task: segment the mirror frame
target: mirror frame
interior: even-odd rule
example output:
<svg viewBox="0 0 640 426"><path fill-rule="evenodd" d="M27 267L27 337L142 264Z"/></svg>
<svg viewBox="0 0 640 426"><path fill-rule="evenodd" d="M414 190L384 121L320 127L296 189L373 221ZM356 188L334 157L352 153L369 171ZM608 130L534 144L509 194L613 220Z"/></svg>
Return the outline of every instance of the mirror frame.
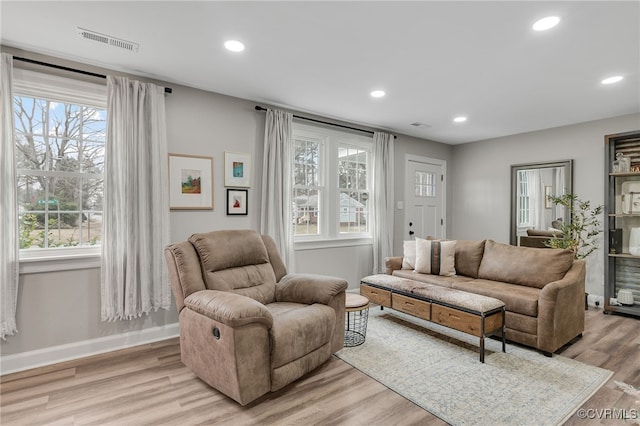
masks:
<svg viewBox="0 0 640 426"><path fill-rule="evenodd" d="M573 159L560 161L532 163L512 165L511 168L511 206L510 229L510 245L517 245L517 179L519 171L533 169L541 169L561 167L565 167L565 187L568 191L568 193L573 193ZM568 223L570 222L571 218L570 212L567 209L564 220Z"/></svg>

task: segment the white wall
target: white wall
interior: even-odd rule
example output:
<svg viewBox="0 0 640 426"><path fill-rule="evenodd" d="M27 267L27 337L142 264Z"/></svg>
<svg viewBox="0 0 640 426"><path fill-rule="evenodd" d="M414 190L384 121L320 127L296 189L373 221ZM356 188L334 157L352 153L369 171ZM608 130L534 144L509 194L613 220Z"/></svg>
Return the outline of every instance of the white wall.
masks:
<svg viewBox="0 0 640 426"><path fill-rule="evenodd" d="M453 194L452 208L453 212L452 237L460 239L491 239L509 244L510 205L510 166L516 164L574 159L573 185L575 194L584 200L590 200L594 206L604 203L604 135L640 129L640 114L624 116L471 143L453 146L452 190ZM588 257L586 291L594 295L604 296L604 253L600 250Z"/></svg>

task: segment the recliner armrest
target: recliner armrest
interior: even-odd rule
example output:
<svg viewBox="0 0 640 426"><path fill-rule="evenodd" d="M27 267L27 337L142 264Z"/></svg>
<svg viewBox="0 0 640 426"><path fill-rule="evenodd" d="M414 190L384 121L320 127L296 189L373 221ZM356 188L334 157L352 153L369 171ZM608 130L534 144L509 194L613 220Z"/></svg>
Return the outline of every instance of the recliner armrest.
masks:
<svg viewBox="0 0 640 426"><path fill-rule="evenodd" d="M309 304L318 303L328 305L332 298L347 289L348 285L347 281L343 279L329 276L310 274L288 274L283 277L280 282L276 284L276 300L279 302L291 302Z"/></svg>
<svg viewBox="0 0 640 426"><path fill-rule="evenodd" d="M235 327L253 323L261 323L271 328L273 324L273 318L266 306L255 300L248 297L233 293L213 290L204 290L193 293L184 299L185 307L191 310L227 325L231 327Z"/></svg>

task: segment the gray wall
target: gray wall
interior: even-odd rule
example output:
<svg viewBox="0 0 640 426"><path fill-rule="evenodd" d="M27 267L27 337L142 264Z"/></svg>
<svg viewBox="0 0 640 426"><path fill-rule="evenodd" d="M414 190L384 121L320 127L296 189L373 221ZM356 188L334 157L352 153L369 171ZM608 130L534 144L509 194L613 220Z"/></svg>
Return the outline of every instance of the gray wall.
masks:
<svg viewBox="0 0 640 426"><path fill-rule="evenodd" d="M405 153L446 160L448 173L447 192L447 236L454 238L489 238L508 243L509 203L509 168L510 164L571 158L575 160L575 190L581 196L601 204L603 196L603 134L638 129L640 116L634 115L453 147L435 142L399 135L395 142L395 202L404 200L404 167ZM253 110L256 103L168 83L174 90L166 99L169 152L214 157L214 211L171 211L171 241L185 240L192 233L218 229L247 228L258 229L260 218L260 199L264 113ZM93 269L22 275L20 281L17 318L19 333L0 343L2 356L175 323L177 319L175 308L155 313L135 320L106 323L100 321L100 269ZM326 249L301 250L296 253L297 271L330 274L347 278L352 289L357 288L359 278L370 273L372 269L371 246L364 245ZM249 195L249 216L226 216L223 160L225 151L251 153L253 162L253 177ZM591 268L588 289L602 295L602 256L597 253L589 263L597 266ZM32 58L102 73L106 70L3 47L2 50ZM404 211L395 209L395 254L401 254L404 228Z"/></svg>
<svg viewBox="0 0 640 426"><path fill-rule="evenodd" d="M265 114L254 110L255 103L248 101L173 84L135 77L171 87L174 92L166 97L167 126L169 152L173 153L212 156L214 160L214 207L213 211L171 211L171 241L185 240L191 233L222 229L246 228L259 229L263 137ZM100 322L100 270L94 268L77 270L21 275L18 299L17 320L19 333L0 343L0 350L3 356L88 340L174 323L178 320L175 305L168 311L159 311L132 321ZM301 272L337 275L348 280L351 289L357 289L360 277L370 274L372 269L371 245L296 251L296 269ZM226 191L224 187L223 162L225 151L251 153L253 168L247 216L226 216ZM404 176L402 162L405 152L450 160L451 146L400 136L396 142L396 193L403 194ZM1 47L4 51L20 56L105 74L111 71L7 47ZM400 230L401 218L400 214L395 228Z"/></svg>
<svg viewBox="0 0 640 426"><path fill-rule="evenodd" d="M510 202L510 166L514 164L574 159L574 176L573 181L574 193L584 200L590 200L594 206L604 203L604 135L640 129L640 114L629 115L477 142L453 146L454 161L450 174L453 185L452 226L453 232L452 237L459 239L490 239L509 244ZM594 295L604 296L604 254L601 249L589 257L587 263L587 292Z"/></svg>

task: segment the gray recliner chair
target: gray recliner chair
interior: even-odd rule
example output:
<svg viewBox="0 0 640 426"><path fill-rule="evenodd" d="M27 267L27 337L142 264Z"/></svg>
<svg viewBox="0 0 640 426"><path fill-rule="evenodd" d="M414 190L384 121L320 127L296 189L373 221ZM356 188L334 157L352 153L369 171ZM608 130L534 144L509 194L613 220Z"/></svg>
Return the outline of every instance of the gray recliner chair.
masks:
<svg viewBox="0 0 640 426"><path fill-rule="evenodd" d="M171 284L179 313L181 359L196 375L211 386L243 405L248 404L266 393L278 390L321 365L335 352L343 347L346 280L338 278L306 274L288 274L272 238L250 230L227 230L193 235L187 241L169 245L165 250Z"/></svg>

